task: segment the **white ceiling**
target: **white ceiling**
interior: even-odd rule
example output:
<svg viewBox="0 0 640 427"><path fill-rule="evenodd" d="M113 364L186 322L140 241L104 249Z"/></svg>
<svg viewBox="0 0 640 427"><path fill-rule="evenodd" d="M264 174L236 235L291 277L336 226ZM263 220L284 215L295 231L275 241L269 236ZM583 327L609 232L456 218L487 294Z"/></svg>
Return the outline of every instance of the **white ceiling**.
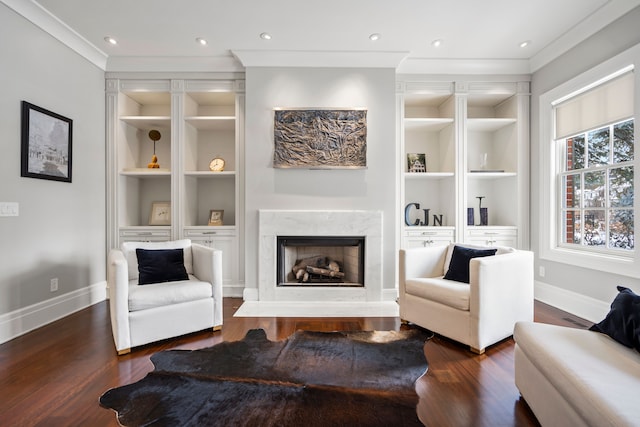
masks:
<svg viewBox="0 0 640 427"><path fill-rule="evenodd" d="M314 62L348 66L386 64L390 63L401 71L418 71L423 65L439 72L456 65L461 70L481 64L499 64L514 71L532 72L639 4L640 0L416 0L181 0L1 0L7 5L68 44L108 71L126 70L145 63L166 67L170 63L182 65L173 67L188 69L191 63L204 68L217 64L231 72L246 66ZM115 38L119 43L114 47L105 42L106 35ZM196 43L197 36L206 39L209 43L205 47ZM371 33L380 33L380 39L374 42L368 39ZM273 38L265 41L259 37L267 31ZM436 49L431 44L437 38L444 42ZM525 40L531 44L523 49L518 45Z"/></svg>

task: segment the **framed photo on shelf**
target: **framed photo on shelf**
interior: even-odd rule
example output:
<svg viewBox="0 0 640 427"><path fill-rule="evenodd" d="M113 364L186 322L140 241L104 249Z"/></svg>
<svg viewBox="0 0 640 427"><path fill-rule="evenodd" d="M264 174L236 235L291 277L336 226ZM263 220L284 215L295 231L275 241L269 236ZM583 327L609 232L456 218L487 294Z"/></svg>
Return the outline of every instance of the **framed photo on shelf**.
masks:
<svg viewBox="0 0 640 427"><path fill-rule="evenodd" d="M426 165L426 157L424 153L407 153L407 172L412 173L422 173L427 172Z"/></svg>
<svg viewBox="0 0 640 427"><path fill-rule="evenodd" d="M210 210L210 213L208 223L209 226L222 226L223 224L223 220L224 210Z"/></svg>
<svg viewBox="0 0 640 427"><path fill-rule="evenodd" d="M171 225L171 206L170 202L153 202L152 204L150 216L149 221L149 225Z"/></svg>
<svg viewBox="0 0 640 427"><path fill-rule="evenodd" d="M21 176L42 179L66 182L71 182L72 170L72 120L58 114L32 104L26 101L22 101L21 144Z"/></svg>

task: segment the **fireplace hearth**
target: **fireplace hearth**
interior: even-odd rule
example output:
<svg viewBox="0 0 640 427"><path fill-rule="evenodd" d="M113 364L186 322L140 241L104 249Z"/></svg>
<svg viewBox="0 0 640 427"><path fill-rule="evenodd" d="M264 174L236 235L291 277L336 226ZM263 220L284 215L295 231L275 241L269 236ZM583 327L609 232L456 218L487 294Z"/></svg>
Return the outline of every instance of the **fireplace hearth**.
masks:
<svg viewBox="0 0 640 427"><path fill-rule="evenodd" d="M278 236L277 241L277 286L351 286L360 287L364 286L364 237L340 236Z"/></svg>

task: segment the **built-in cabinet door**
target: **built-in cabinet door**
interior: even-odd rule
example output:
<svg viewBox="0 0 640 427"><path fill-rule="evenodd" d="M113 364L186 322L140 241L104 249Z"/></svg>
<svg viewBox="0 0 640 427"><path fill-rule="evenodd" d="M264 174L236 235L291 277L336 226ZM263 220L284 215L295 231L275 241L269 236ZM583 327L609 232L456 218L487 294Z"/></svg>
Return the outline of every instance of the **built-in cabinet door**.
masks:
<svg viewBox="0 0 640 427"><path fill-rule="evenodd" d="M493 246L498 246L517 247L517 229L513 227L495 228L487 227L475 227L467 232L466 242L478 245Z"/></svg>
<svg viewBox="0 0 640 427"><path fill-rule="evenodd" d="M119 240L120 244L124 242L132 241L153 242L171 240L171 232L169 227L135 227L133 228L121 228L119 232Z"/></svg>
<svg viewBox="0 0 640 427"><path fill-rule="evenodd" d="M416 230L406 229L403 238L403 247L406 248L424 247L435 246L444 246L454 242L454 229L436 229L432 228L428 229Z"/></svg>
<svg viewBox="0 0 640 427"><path fill-rule="evenodd" d="M194 243L198 243L210 247L221 250L222 254L223 282L225 286L230 286L237 283L238 259L238 248L235 228L223 229L213 229L217 227L208 227L210 228L191 229L185 230L185 237L190 239Z"/></svg>

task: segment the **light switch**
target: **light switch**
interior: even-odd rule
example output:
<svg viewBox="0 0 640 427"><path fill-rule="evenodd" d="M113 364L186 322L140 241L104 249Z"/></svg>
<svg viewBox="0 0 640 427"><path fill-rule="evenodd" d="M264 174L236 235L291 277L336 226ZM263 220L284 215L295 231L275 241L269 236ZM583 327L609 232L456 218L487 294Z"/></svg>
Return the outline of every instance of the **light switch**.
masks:
<svg viewBox="0 0 640 427"><path fill-rule="evenodd" d="M9 216L19 216L19 203L15 202L0 202L0 216L8 217Z"/></svg>

